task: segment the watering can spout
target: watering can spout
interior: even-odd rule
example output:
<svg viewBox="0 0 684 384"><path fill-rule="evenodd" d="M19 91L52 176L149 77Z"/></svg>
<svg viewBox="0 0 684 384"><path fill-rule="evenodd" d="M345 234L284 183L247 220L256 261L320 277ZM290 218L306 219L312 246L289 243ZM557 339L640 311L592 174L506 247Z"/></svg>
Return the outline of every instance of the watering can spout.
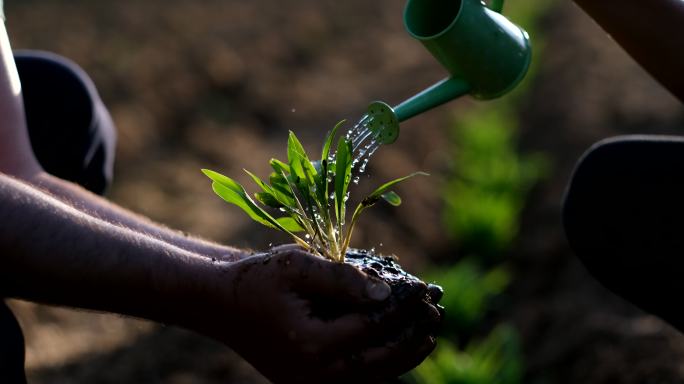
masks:
<svg viewBox="0 0 684 384"><path fill-rule="evenodd" d="M426 111L467 94L481 100L494 99L507 93L517 86L527 73L531 60L531 51L528 34L521 28L515 25L500 13L503 7L503 0L491 0L489 8L480 0L408 0L404 13L404 23L409 34L424 45L428 50L448 71L450 76L392 108L383 103L374 102L369 108L368 115L372 117L378 109L383 111L379 117L384 117L386 121L396 122L397 126L387 127L380 125L374 129L397 131L384 136L396 138L398 134L398 124ZM385 115L391 111L394 116L391 120ZM386 145L391 142L383 141Z"/></svg>
<svg viewBox="0 0 684 384"><path fill-rule="evenodd" d="M444 79L410 98L393 108L399 122L405 121L430 109L467 94L471 91L471 86L464 80L452 77Z"/></svg>

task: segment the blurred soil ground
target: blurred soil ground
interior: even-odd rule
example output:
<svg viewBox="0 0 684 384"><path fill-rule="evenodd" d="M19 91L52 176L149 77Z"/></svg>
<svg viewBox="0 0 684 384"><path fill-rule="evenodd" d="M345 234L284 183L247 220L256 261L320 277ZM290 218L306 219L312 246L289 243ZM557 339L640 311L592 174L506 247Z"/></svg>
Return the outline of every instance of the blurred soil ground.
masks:
<svg viewBox="0 0 684 384"><path fill-rule="evenodd" d="M241 176L243 167L265 176L268 162L274 154L284 159L287 130L295 130L310 151L316 149L327 131L341 118L356 119L370 100L381 99L396 103L444 76L443 70L403 31L400 1L271 0L152 0L146 1L24 0L7 3L8 27L14 47L51 50L73 59L92 75L120 130L116 177L110 198L120 204L176 228L233 245L260 249L288 240L250 223L243 215L215 198L199 169L206 167ZM532 192L524 216L519 240L510 256L517 276L501 317L514 323L522 332L531 383L675 383L684 381L684 337L658 319L645 314L606 291L591 278L567 248L560 223L560 201L575 162L592 143L604 137L629 133L681 133L684 122L683 107L637 66L571 3L561 0L544 22L546 45L539 76L522 111L521 150L546 152L553 165L552 176ZM265 383L253 369L225 347L185 331L112 315L88 313L13 301L27 336L30 383ZM362 184L358 189L417 170L429 171L433 176L426 181L408 183L398 190L406 199L401 209L378 208L361 221L355 245L399 255L407 270L419 273L428 261L458 258L440 224L440 189L448 172L452 148L447 139L455 116L473 106L473 101L463 100L404 124L399 142L378 151L369 168L375 182Z"/></svg>

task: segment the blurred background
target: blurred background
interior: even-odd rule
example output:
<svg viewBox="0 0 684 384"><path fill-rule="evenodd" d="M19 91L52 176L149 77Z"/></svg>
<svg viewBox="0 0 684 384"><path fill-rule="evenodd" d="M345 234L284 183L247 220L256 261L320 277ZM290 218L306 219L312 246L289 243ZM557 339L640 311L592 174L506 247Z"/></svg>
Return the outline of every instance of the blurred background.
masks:
<svg viewBox="0 0 684 384"><path fill-rule="evenodd" d="M353 245L399 256L404 268L446 288L447 323L437 351L420 367L402 379L405 383L676 383L684 381L684 337L660 320L644 313L600 287L569 251L562 232L560 210L562 195L576 160L593 142L609 136L632 133L682 133L684 109L625 54L569 0L510 0L505 9L510 18L530 32L536 50L533 69L522 87L499 101L483 103L465 98L407 122L397 143L380 149L369 165L371 182L360 183L359 190L417 170L430 172L432 177L408 182L397 190L405 198L402 208L377 207L361 219ZM13 47L49 50L73 59L92 76L118 127L119 141L115 182L109 196L113 201L175 228L232 245L260 250L288 239L252 223L243 213L215 197L199 168L213 168L247 183L242 167L266 176L270 157L284 158L287 130L294 130L309 150L317 150L326 132L340 119L356 120L370 101L380 99L395 103L445 76L445 71L402 29L402 0L321 0L117 0L11 0L5 5ZM131 319L13 301L28 340L27 366L30 383L266 383L260 375L225 346L183 330Z"/></svg>

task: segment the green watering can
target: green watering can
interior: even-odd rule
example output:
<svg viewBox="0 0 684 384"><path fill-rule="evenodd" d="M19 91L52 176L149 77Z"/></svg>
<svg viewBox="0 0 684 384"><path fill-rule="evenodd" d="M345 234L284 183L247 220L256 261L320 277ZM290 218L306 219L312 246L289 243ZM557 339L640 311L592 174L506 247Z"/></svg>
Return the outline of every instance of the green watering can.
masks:
<svg viewBox="0 0 684 384"><path fill-rule="evenodd" d="M481 100L494 99L511 91L526 75L531 59L531 51L528 34L499 13L503 7L503 0L492 0L489 8L480 0L409 0L404 11L404 23L409 34L421 42L450 73L449 77L428 88L393 108L381 101L372 103L353 136L361 141L370 136L383 145L393 143L399 135L399 123L445 103L467 94ZM356 139L355 147L361 143Z"/></svg>

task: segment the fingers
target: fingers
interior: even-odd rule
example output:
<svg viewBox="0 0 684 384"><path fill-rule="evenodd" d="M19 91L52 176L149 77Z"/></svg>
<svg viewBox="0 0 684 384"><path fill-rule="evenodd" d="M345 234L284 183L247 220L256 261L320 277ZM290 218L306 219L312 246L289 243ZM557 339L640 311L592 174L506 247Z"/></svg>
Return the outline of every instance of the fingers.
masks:
<svg viewBox="0 0 684 384"><path fill-rule="evenodd" d="M286 263L290 268L298 288L305 290L309 290L323 294L336 296L337 298L355 301L383 301L388 298L391 292L389 285L379 279L371 278L356 268L347 264L333 262L313 255L297 244L289 244L273 247L270 252L274 255L290 256Z"/></svg>
<svg viewBox="0 0 684 384"><path fill-rule="evenodd" d="M347 357L335 361L329 368L329 376L339 379L333 382L345 383L353 380L357 383L376 383L395 378L409 371L419 365L436 347L436 339L430 335L400 343L368 349L357 354L351 354Z"/></svg>
<svg viewBox="0 0 684 384"><path fill-rule="evenodd" d="M295 251L305 251L305 249L301 246L297 244L282 244L284 245L279 245L271 248L270 253L274 254L281 253L285 253Z"/></svg>
<svg viewBox="0 0 684 384"><path fill-rule="evenodd" d="M332 262L310 255L302 256L293 259L293 285L302 293L307 293L327 297L332 300L350 303L358 303L381 302L387 299L391 293L391 287L379 279L372 278L351 265Z"/></svg>
<svg viewBox="0 0 684 384"><path fill-rule="evenodd" d="M427 290L428 288L428 294L433 304L437 304L441 299L443 297L444 291L442 287L438 285L434 284L429 284Z"/></svg>
<svg viewBox="0 0 684 384"><path fill-rule="evenodd" d="M360 348L366 344L367 340L371 335L373 331L372 327L369 323L368 316L360 314L348 314L331 321L325 321L313 319L307 324L306 331L314 344L321 346L334 346L334 351L329 351L337 354L343 351L351 350ZM312 351L316 353L322 351Z"/></svg>
<svg viewBox="0 0 684 384"><path fill-rule="evenodd" d="M387 379L399 376L418 366L436 347L436 339L430 335L416 342L412 342L407 345L400 343L395 345L382 347L371 349L363 353L362 361L369 366L375 377Z"/></svg>

